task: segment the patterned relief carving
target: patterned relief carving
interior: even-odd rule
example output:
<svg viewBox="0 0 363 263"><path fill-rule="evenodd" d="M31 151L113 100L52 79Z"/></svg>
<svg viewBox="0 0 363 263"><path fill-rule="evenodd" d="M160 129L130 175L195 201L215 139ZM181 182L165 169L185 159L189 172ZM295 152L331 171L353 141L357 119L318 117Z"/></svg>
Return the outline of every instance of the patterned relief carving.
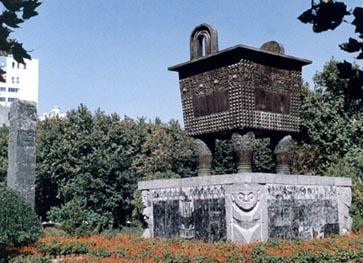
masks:
<svg viewBox="0 0 363 263"><path fill-rule="evenodd" d="M340 230L340 234L346 234L350 232L352 227L352 219L349 214L349 210L351 206L352 197L351 194L351 188L349 187L341 187L338 189L339 205L339 216Z"/></svg>
<svg viewBox="0 0 363 263"><path fill-rule="evenodd" d="M255 135L253 132L249 132L244 135L241 135L237 133L233 133L232 135L232 139L231 140L234 150L237 151L245 152L254 151L256 146L255 139Z"/></svg>
<svg viewBox="0 0 363 263"><path fill-rule="evenodd" d="M190 239L195 237L195 225L193 221L194 205L193 199L190 199L186 196L181 196L180 200L179 201L179 211L180 219L179 232L179 236L183 238Z"/></svg>
<svg viewBox="0 0 363 263"><path fill-rule="evenodd" d="M268 221L268 234L269 238L282 238L286 239L297 238L303 239L320 238L334 234L339 234L339 211L337 195L338 191L337 187L333 186L326 186L282 185L276 186L270 185L267 190L268 192L267 199Z"/></svg>
<svg viewBox="0 0 363 263"><path fill-rule="evenodd" d="M150 190L152 202L158 201L177 200L184 199L186 196L191 199L195 200L216 199L220 198L224 198L225 194L224 186L220 185L213 185L215 186L186 187L178 188L180 187L163 189L158 189Z"/></svg>
<svg viewBox="0 0 363 263"><path fill-rule="evenodd" d="M145 220L149 223L149 227L143 236L169 237L178 236L189 239L193 238L212 241L228 239L242 243L247 243L265 240L269 238L282 238L286 239L297 238L304 239L321 238L334 234L345 234L351 230L351 219L349 215L349 209L351 202L351 187L339 187L332 185L316 186L318 185L270 184L264 185L253 183L240 183L236 184L205 186L177 187L162 189L154 189L142 192Z"/></svg>
<svg viewBox="0 0 363 263"><path fill-rule="evenodd" d="M243 135L243 136L237 133L233 133L231 139L232 144L234 151L236 155L238 172L240 173L243 172L251 172L252 170L252 163L253 151L254 151L256 147L255 139L255 135L253 132L249 132Z"/></svg>
<svg viewBox="0 0 363 263"><path fill-rule="evenodd" d="M246 244L258 240L262 240L262 210L261 206L262 196L262 189L260 185L254 184L244 184L242 185L234 185L229 188L227 196L228 200L226 205L227 209L227 231L228 236L231 240Z"/></svg>
<svg viewBox="0 0 363 263"><path fill-rule="evenodd" d="M186 130L189 135L194 136L222 131L227 131L236 128L253 128L280 131L288 131L295 132L299 131L299 107L300 103L299 88L301 77L301 72L299 71L280 69L262 65L243 59L240 62L205 72L193 75L180 80L180 87L182 99L184 119ZM264 95L268 94L281 100L284 105L276 104L271 104L270 100L261 98L261 91Z"/></svg>
<svg viewBox="0 0 363 263"><path fill-rule="evenodd" d="M168 237L176 235L188 239L195 238L207 240L220 240L226 238L225 221L224 190L223 186L218 185L214 186L192 187L160 189L151 190L151 194L153 206L154 230L154 235L160 237Z"/></svg>
<svg viewBox="0 0 363 263"><path fill-rule="evenodd" d="M151 201L151 192L149 191L143 190L142 193L143 213L143 217L148 226L145 230L142 236L142 237L147 238L152 237L153 235L151 231L152 231L153 227L153 217Z"/></svg>

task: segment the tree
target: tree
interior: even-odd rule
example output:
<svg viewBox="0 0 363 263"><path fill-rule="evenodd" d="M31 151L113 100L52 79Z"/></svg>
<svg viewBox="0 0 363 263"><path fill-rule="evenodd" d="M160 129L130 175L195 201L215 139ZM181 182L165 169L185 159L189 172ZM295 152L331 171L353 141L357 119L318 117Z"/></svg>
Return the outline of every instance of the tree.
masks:
<svg viewBox="0 0 363 263"><path fill-rule="evenodd" d="M140 153L134 160L132 164L132 169L139 180L165 179L185 177L195 176L197 163L193 151L193 142L192 138L188 137L182 129L177 121L172 120L167 124L163 124L157 117L154 123L149 123L148 132L142 145ZM133 203L134 209L132 215L134 219L142 221L143 219L142 213L143 209L140 191L135 189L133 196Z"/></svg>
<svg viewBox="0 0 363 263"><path fill-rule="evenodd" d="M326 174L333 176L343 176L352 178L352 205L350 209L350 213L353 219L353 224L352 229L358 230L363 228L363 148L354 146L343 156L344 157L333 163L327 168Z"/></svg>
<svg viewBox="0 0 363 263"><path fill-rule="evenodd" d="M355 28L355 32L359 34L358 37L360 40L353 38L349 38L348 42L339 45L340 48L345 51L350 53L359 52L357 59L363 59L363 7L355 7L352 12L347 10L347 6L342 2L331 0L321 0L317 3L313 0L312 1L311 8L302 13L298 18L301 22L313 24L313 31L319 33L324 31L336 29L344 20L345 16L353 15L354 19L351 23ZM339 72L338 76L346 81L344 92L346 100L363 100L363 71L360 70L351 63L345 61L342 63L338 63L337 66Z"/></svg>
<svg viewBox="0 0 363 263"><path fill-rule="evenodd" d="M142 118L137 122L127 117L123 120L116 114L108 116L99 110L93 115L83 104L77 110L69 111L65 119L48 119L39 123L38 128L36 181L36 207L38 214L45 218L51 206L59 206L77 200L84 203L87 210L102 216L100 220L102 227L112 224L118 226L125 223L132 210L131 197L137 186L137 178L132 172L130 168L133 160L140 150L141 145L144 139L145 128L146 124Z"/></svg>
<svg viewBox="0 0 363 263"><path fill-rule="evenodd" d="M295 156L292 167L293 172L299 174L316 174L328 176L344 176L351 177L353 182L352 195L353 198L351 211L354 217L353 227L363 226L363 207L361 204L363 200L363 164L362 160L363 146L363 109L362 104L351 100L346 100L344 90L346 86L346 80L339 79L338 61L331 60L324 67L323 71L316 74L314 78L315 89L310 91L307 87L303 87L301 110L301 133L296 147Z"/></svg>
<svg viewBox="0 0 363 263"><path fill-rule="evenodd" d="M127 117L121 119L117 114L105 115L100 109L93 114L82 104L78 109L68 112L66 118L47 119L38 123L37 154L36 183L36 212L45 219L49 210L53 210L49 215L54 219L68 218L68 222L77 222L78 218L69 219L70 210L84 209L83 215L88 217L87 221L97 223L99 229L107 227L111 224L115 227L123 225L130 219L136 203L132 201L137 187L137 182L142 179L171 178L195 175L196 161L193 155L191 138L185 135L178 122L172 120L168 124L164 124L158 119L153 123L147 123L141 118L135 121ZM135 218L141 218L139 213Z"/></svg>
<svg viewBox="0 0 363 263"><path fill-rule="evenodd" d="M38 14L36 10L41 4L38 0L0 0L2 4L4 10L0 16L0 56L6 56L11 54L18 63L25 63L23 58L32 59L28 52L24 49L23 44L17 41L16 39L10 38L10 34L12 33L14 28L19 28L19 25ZM0 68L0 82L6 82L3 76L6 72Z"/></svg>
<svg viewBox="0 0 363 263"><path fill-rule="evenodd" d="M164 124L157 118L154 123L150 124L148 132L142 145L140 154L135 158L132 164L132 168L140 179L146 180L168 178L188 177L196 175L196 159L193 153L193 145L192 139L183 132L178 122L172 119L168 124Z"/></svg>
<svg viewBox="0 0 363 263"><path fill-rule="evenodd" d="M148 123L143 119L134 120L127 117L122 119L116 114L106 115L100 109L93 114L82 104L78 109L68 112L66 118L53 118L38 122L36 184L36 210L43 220L51 218L61 220L70 225L70 232L77 232L73 226L81 221L92 222L94 228L101 229L107 227L111 224L115 227L123 226L132 217L142 221L142 206L140 194L137 190L137 182L141 180L162 179L195 176L197 163L193 150L193 141L191 137L187 136L177 121L173 120L163 124L158 118L153 122ZM218 141L216 149L216 160L214 164L215 173L231 173L235 171L232 149L227 141ZM268 169L266 163L270 164L270 160L264 161L266 152L262 152L256 160L264 160L258 165L257 169ZM73 211L82 211L77 218L70 218L78 213Z"/></svg>
<svg viewBox="0 0 363 263"><path fill-rule="evenodd" d="M363 147L363 143L361 139L363 135L362 118L363 120L363 109L360 104L350 101L345 100L344 91L346 81L339 78L338 75L337 61L331 60L324 67L323 71L318 73L314 77L315 88L312 92L307 87L303 88L302 96L301 115L301 128L299 148L303 148L302 152L297 149L298 153L305 153L297 157L301 162L299 166L296 162L294 168L297 173L325 174L326 167L340 159L354 146L359 147ZM309 165L305 166L308 161Z"/></svg>

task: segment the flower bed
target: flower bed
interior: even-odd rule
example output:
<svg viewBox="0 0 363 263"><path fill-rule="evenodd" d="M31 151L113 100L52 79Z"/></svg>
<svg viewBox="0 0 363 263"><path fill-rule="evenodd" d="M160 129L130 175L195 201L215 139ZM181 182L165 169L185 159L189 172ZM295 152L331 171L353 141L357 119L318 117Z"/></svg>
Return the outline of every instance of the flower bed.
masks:
<svg viewBox="0 0 363 263"><path fill-rule="evenodd" d="M271 240L267 242L247 245L240 245L229 242L206 243L198 241L190 241L178 238L164 239L144 239L134 235L128 235L122 234L111 237L106 235L96 235L88 237L43 237L33 246L23 247L18 252L22 255L12 259L11 263L39 262L44 263L54 261L59 261L67 263L76 262L83 263L102 262L106 263L131 262L157 263L162 262L168 263L173 262L193 263L212 262L309 262L363 262L363 233L332 237L324 239L317 239L309 241L299 241Z"/></svg>

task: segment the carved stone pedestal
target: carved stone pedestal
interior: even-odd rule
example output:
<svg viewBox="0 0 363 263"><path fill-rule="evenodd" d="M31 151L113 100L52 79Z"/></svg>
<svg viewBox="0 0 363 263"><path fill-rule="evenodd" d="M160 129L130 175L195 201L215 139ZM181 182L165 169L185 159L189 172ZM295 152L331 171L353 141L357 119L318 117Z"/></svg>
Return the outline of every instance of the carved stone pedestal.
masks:
<svg viewBox="0 0 363 263"><path fill-rule="evenodd" d="M314 176L266 174L260 173L243 173L178 179L146 181L139 182L139 190L143 192L144 208L144 214L149 227L144 236L161 237L181 237L189 239L199 239L213 241L226 239L245 244L256 241L262 241L272 238L291 239L295 238L304 239L320 238L335 234L345 234L350 231L352 222L348 212L351 202L351 179Z"/></svg>

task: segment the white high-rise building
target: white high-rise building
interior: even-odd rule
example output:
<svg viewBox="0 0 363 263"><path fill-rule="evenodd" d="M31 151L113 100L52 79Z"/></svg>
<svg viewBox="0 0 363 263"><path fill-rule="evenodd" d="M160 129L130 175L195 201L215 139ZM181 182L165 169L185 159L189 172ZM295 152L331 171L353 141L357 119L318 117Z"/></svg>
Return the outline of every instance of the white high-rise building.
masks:
<svg viewBox="0 0 363 263"><path fill-rule="evenodd" d="M0 82L0 105L7 107L9 107L14 100L18 99L32 101L38 103L38 90L39 82L38 78L39 72L39 63L38 59L34 59L30 60L25 59L25 65L17 62L11 57L3 58L2 68L6 71L5 77L6 83Z"/></svg>

